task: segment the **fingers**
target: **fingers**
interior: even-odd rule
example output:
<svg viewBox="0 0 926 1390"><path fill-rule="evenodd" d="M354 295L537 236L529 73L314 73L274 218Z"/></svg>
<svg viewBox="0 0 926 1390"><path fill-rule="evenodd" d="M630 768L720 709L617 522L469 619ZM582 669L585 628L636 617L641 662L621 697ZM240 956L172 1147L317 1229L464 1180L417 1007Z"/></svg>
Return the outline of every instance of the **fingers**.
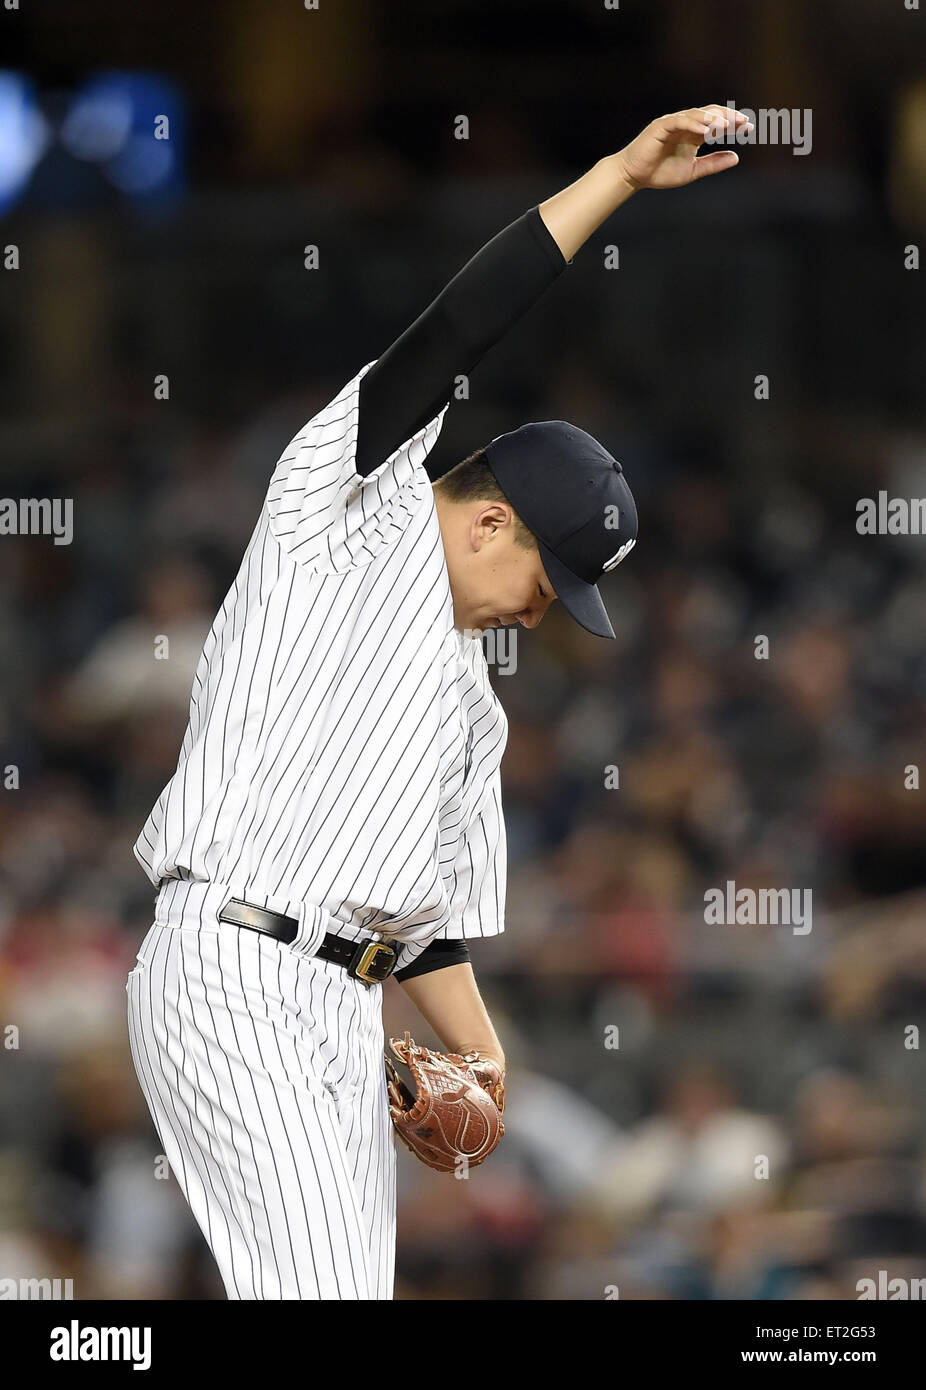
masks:
<svg viewBox="0 0 926 1390"><path fill-rule="evenodd" d="M693 136L698 144L702 143L711 126L692 113L680 112L672 115L663 117L661 121L663 138L683 135L687 134Z"/></svg>
<svg viewBox="0 0 926 1390"><path fill-rule="evenodd" d="M723 108L708 106L702 111L707 124L705 135L718 136L724 132L740 133L747 134L754 129L753 124L746 115L732 108ZM711 169L706 172L715 172Z"/></svg>
<svg viewBox="0 0 926 1390"><path fill-rule="evenodd" d="M731 126L735 129L751 127L752 123L746 115L733 108L724 107L719 105L709 105L702 108L695 108L694 113L708 125L712 125L725 129Z"/></svg>
<svg viewBox="0 0 926 1390"><path fill-rule="evenodd" d="M691 179L693 181L735 166L739 161L739 156L733 150L715 152L695 159Z"/></svg>
<svg viewBox="0 0 926 1390"><path fill-rule="evenodd" d="M710 130L716 133L731 128L735 131L752 129L753 124L744 113L718 104L689 109L664 116L661 121L668 132L697 134L704 138Z"/></svg>

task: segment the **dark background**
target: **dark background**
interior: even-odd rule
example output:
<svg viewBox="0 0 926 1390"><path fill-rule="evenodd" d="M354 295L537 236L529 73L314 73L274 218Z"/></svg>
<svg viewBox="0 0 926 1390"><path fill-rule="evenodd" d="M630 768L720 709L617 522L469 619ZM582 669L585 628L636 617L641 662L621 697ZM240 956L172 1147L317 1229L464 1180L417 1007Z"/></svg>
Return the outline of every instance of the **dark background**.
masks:
<svg viewBox="0 0 926 1390"><path fill-rule="evenodd" d="M74 499L74 543L0 535L0 767L19 771L0 791L0 1028L17 1027L0 1050L0 1277L71 1277L75 1297L222 1298L221 1285L174 1182L153 1176L158 1146L128 1057L123 980L151 917L152 893L130 847L176 761L198 648L239 563L276 459L301 424L391 340L481 243L665 112L706 102L812 111L812 152L746 145L735 170L682 191L640 194L594 235L556 285L472 376L470 400L452 405L436 448L447 464L528 419L569 418L603 440L625 467L640 508L640 542L605 585L618 642L590 638L553 608L539 631L519 636L517 673L494 680L511 722L503 779L510 854L508 932L473 949L475 967L511 1061L508 1135L492 1162L461 1184L401 1161L397 1297L477 1299L666 1298L856 1298L859 1277L926 1275L926 1113L919 1051L908 1040L926 1013L926 813L904 770L925 760L924 537L858 535L858 498L926 496L923 277L904 262L926 228L926 16L896 0L595 3L281 3L88 3L1 10L0 175L19 149L13 92L26 92L43 153L1 204L0 247L19 247L20 268L0 275L0 494ZM76 158L68 130L101 72L130 85L139 113L138 164ZM705 924L704 892L726 883L813 890L813 931ZM170 169L145 187L152 112L170 116ZM409 1026L406 996L390 986L386 1026ZM154 636L170 637L170 661L154 661ZM604 269L605 246L619 246L620 270ZM605 766L620 767L620 789L604 789ZM770 400L755 400L756 375L770 377ZM754 659L756 635L770 638L769 661ZM457 115L469 116L470 139L453 139ZM768 1155L770 1179L754 1178L755 1155ZM302 266L308 244L319 246L319 270Z"/></svg>

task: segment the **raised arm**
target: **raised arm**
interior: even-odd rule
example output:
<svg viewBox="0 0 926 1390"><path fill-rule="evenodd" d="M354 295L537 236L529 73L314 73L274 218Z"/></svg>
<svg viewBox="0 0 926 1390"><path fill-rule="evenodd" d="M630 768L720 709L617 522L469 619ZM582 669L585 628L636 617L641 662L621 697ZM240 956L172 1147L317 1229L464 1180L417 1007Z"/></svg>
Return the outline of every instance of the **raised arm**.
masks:
<svg viewBox="0 0 926 1390"><path fill-rule="evenodd" d="M697 150L708 134L745 126L746 116L718 105L678 112L655 119L625 149L603 158L578 180L522 216L490 240L447 285L422 315L383 353L361 382L356 469L365 476L429 421L451 397L455 377L468 373L540 297L593 232L639 188L675 188L737 164L739 158L731 149L697 157Z"/></svg>
<svg viewBox="0 0 926 1390"><path fill-rule="evenodd" d="M436 415L450 398L457 375L471 372L485 354L531 306L564 269L566 262L535 207L497 234L459 271L418 319L384 352L361 380L356 470L365 476Z"/></svg>

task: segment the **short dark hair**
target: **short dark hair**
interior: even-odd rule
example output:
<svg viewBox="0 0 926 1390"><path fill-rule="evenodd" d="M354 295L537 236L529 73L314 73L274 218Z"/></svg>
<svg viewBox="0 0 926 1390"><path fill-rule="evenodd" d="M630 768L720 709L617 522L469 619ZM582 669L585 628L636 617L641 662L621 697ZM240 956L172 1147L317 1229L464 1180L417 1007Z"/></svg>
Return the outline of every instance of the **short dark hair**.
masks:
<svg viewBox="0 0 926 1390"><path fill-rule="evenodd" d="M436 485L449 500L457 502L486 500L510 502L489 467L484 448L479 448L453 467L437 481ZM522 548L529 549L536 543L535 538L518 514L514 511L515 529L515 543Z"/></svg>

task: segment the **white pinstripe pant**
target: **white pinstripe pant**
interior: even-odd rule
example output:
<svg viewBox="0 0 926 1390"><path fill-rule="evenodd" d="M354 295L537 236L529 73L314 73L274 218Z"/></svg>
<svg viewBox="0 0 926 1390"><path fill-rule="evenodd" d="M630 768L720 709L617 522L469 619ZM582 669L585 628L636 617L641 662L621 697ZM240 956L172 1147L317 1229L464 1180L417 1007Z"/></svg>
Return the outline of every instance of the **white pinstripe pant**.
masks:
<svg viewBox="0 0 926 1390"><path fill-rule="evenodd" d="M338 965L309 956L253 930L218 923L214 914L202 910L152 924L126 983L130 1045L134 1064L165 1154L217 1262L229 1299L392 1299L395 1240L395 1149L384 1080L381 985L364 986Z"/></svg>

